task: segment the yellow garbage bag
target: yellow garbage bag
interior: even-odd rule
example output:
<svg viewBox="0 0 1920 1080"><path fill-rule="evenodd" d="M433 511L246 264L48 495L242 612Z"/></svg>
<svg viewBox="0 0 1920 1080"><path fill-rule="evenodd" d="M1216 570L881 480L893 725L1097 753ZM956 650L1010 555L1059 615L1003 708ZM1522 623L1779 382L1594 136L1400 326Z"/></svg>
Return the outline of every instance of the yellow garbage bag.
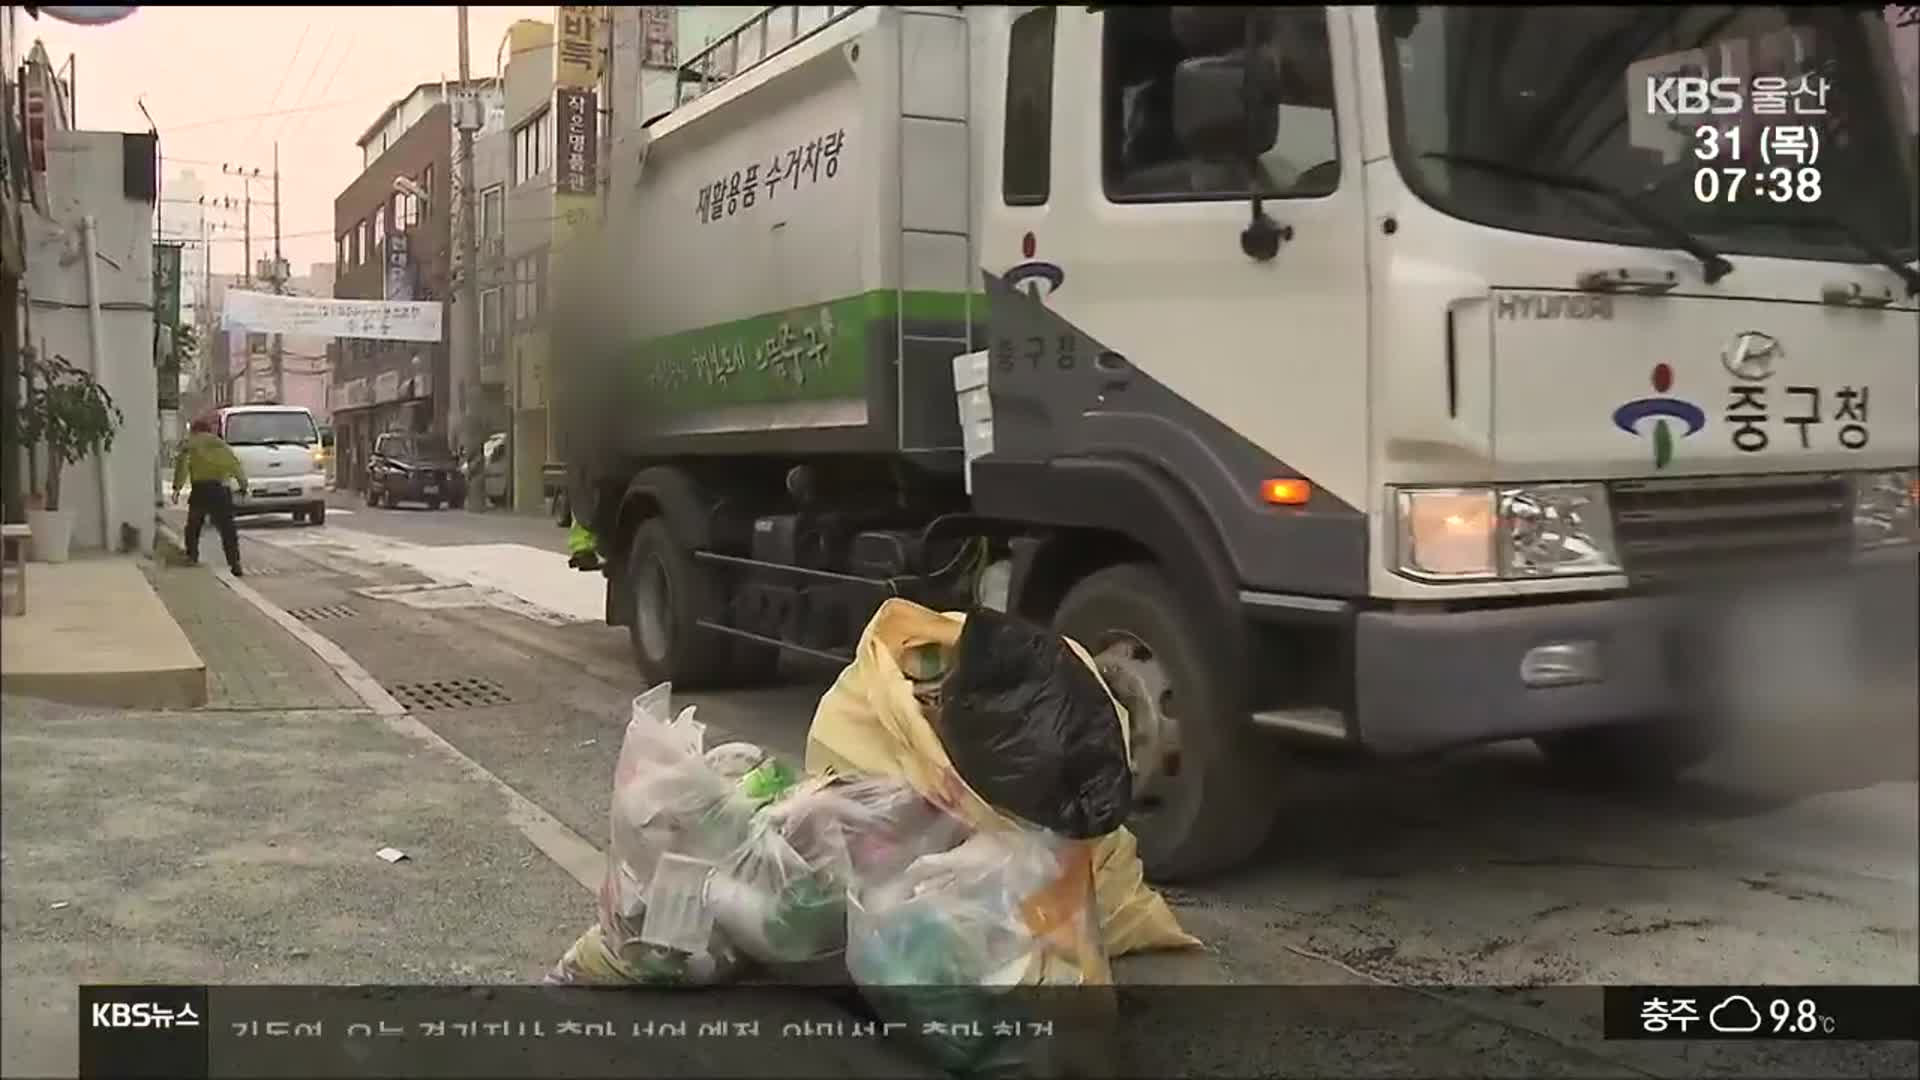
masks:
<svg viewBox="0 0 1920 1080"><path fill-rule="evenodd" d="M863 633L854 658L819 703L809 731L805 764L809 773L829 772L845 776L867 774L903 777L921 795L981 829L1027 828L998 812L969 787L954 768L938 736L920 708L899 662L903 652L925 643L950 647L957 642L965 617L957 613L942 614L902 599L889 599L879 609ZM1146 884L1134 837L1124 827L1095 841L1091 857L1102 941L1111 957L1145 950L1198 947L1201 942L1183 930L1162 897ZM1067 643L1090 669L1094 661L1077 642ZM1125 708L1114 702L1123 726L1128 723Z"/></svg>

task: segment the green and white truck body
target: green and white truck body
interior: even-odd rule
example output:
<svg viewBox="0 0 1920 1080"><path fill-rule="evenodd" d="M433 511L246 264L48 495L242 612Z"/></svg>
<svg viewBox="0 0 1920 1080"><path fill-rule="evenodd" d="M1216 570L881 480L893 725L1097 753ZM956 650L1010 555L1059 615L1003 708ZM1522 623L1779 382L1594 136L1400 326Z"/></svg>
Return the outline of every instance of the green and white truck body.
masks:
<svg viewBox="0 0 1920 1080"><path fill-rule="evenodd" d="M1271 754L1284 735L1397 754L1532 737L1560 764L1623 775L1678 772L1710 751L1742 681L1817 655L1810 679L1843 696L1864 680L1912 678L1920 408L1913 129L1879 15L1781 7L1631 9L906 7L773 8L682 68L682 101L631 107L634 33L616 15L604 210L590 310L595 361L558 365L579 414L574 501L605 547L609 621L629 626L648 677L719 683L764 673L778 649L841 658L884 596L1005 606L1083 639L1134 714L1142 849L1163 877L1216 869L1250 853L1277 812ZM1791 86L1788 111L1668 98L1691 77L1707 88ZM1726 626L1778 623L1770 651Z"/></svg>

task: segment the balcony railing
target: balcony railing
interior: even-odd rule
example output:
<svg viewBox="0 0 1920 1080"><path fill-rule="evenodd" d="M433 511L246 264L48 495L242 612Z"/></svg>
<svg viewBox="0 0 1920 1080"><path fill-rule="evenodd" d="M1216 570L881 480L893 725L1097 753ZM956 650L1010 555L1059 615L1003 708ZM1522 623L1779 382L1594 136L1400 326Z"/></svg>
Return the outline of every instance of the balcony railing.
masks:
<svg viewBox="0 0 1920 1080"><path fill-rule="evenodd" d="M760 65L866 6L777 5L768 7L681 64L676 83L676 107L691 101Z"/></svg>

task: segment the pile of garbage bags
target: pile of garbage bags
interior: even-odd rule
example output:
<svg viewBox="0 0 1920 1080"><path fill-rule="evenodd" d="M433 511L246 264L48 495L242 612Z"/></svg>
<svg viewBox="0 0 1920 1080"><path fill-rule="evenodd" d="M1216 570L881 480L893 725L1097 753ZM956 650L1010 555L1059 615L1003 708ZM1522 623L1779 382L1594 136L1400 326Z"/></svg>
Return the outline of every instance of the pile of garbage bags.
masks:
<svg viewBox="0 0 1920 1080"><path fill-rule="evenodd" d="M1122 826L1131 794L1126 717L1081 647L1049 631L991 611L951 616L893 599L876 612L851 663L820 702L809 735L804 776L751 743L706 744L706 729L689 706L675 714L668 684L636 697L615 772L609 858L596 921L568 950L547 981L575 985L709 985L758 974L805 982L854 981L877 1012L897 1016L913 1029L950 1027L957 1010L971 1008L985 1020L995 992L1018 987L1110 987L1110 957L1138 950L1197 946L1144 880L1134 841ZM947 1068L973 1069L1009 1047L937 1039L928 1047Z"/></svg>

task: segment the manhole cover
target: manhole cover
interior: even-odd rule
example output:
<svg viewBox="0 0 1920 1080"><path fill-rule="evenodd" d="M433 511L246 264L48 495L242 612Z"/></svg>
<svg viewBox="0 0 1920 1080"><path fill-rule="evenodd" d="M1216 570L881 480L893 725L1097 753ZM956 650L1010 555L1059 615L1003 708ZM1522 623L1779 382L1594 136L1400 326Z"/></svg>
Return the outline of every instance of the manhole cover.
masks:
<svg viewBox="0 0 1920 1080"><path fill-rule="evenodd" d="M291 609L289 613L301 621L313 621L352 617L358 613L349 605L336 603Z"/></svg>
<svg viewBox="0 0 1920 1080"><path fill-rule="evenodd" d="M390 688L394 697L410 711L431 711L488 707L511 703L511 698L503 688L490 680L479 678L458 678L416 683L399 684Z"/></svg>

